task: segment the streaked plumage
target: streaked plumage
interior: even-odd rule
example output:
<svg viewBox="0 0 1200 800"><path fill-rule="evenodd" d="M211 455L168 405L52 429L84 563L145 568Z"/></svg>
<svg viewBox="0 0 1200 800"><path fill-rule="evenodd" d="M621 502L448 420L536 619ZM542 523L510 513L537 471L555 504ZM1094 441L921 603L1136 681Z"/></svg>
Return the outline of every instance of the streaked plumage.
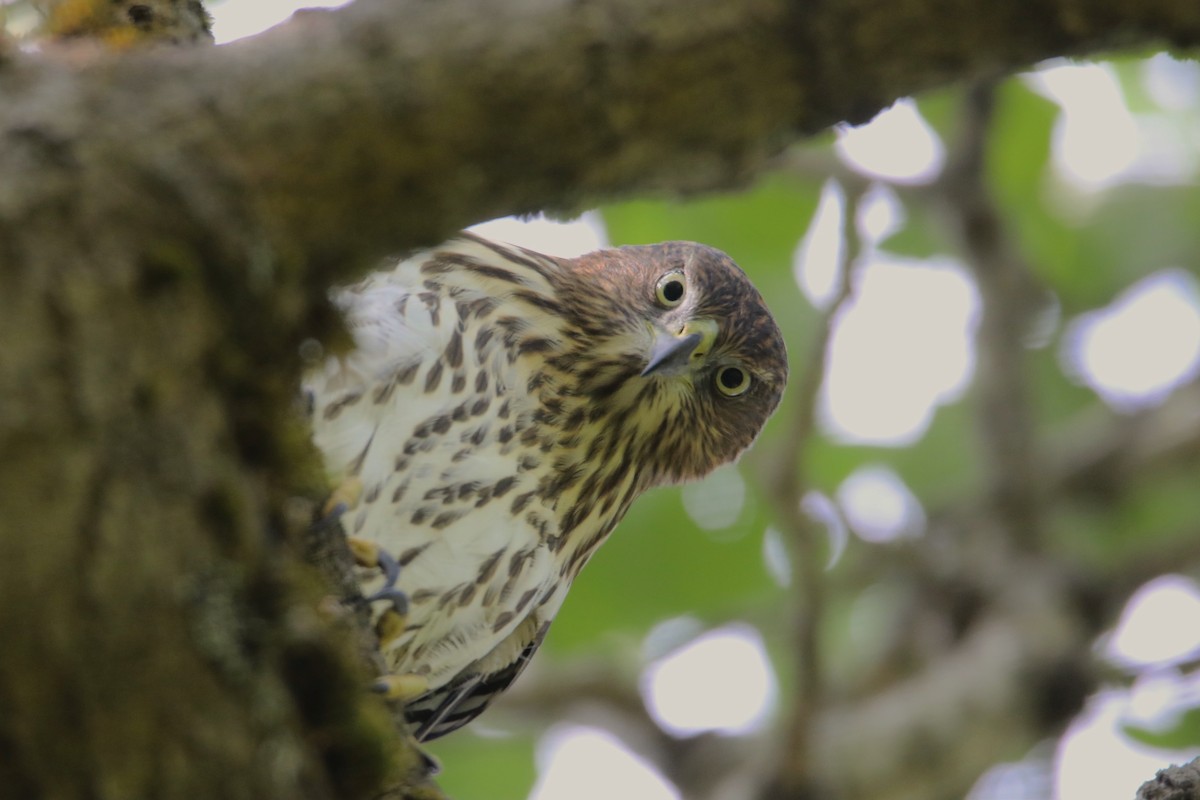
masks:
<svg viewBox="0 0 1200 800"><path fill-rule="evenodd" d="M336 293L357 347L307 377L314 437L335 480L361 480L361 499L342 519L348 534L377 542L402 564L398 587L408 595L409 608L403 633L385 645L385 656L393 671L427 678L430 690L406 707L421 739L435 738L468 722L511 682L541 641L575 575L641 492L653 486L697 478L735 457L751 443L778 402L788 371L782 338L759 294L727 255L695 243L674 243L600 251L574 259L556 259L466 234ZM364 594L380 588L378 572L364 574Z"/></svg>

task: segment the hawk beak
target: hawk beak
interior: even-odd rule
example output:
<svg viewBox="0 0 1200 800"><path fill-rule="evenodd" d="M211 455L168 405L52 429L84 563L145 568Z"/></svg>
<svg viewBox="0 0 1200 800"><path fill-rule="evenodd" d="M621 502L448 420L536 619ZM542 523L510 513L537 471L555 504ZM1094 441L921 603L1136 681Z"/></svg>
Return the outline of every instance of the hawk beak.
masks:
<svg viewBox="0 0 1200 800"><path fill-rule="evenodd" d="M676 335L660 329L655 330L655 339L641 376L658 375L666 376L682 374L694 363L698 363L710 351L717 334L717 324L711 320L690 320Z"/></svg>

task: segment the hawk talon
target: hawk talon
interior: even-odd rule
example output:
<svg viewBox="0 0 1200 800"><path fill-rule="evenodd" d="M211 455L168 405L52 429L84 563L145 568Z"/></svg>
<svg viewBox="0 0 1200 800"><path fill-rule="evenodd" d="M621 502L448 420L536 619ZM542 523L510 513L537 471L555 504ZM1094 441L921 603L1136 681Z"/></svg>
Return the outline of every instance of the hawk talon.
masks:
<svg viewBox="0 0 1200 800"><path fill-rule="evenodd" d="M441 762L424 748L419 740L414 735L407 737L407 744L420 759L424 777L431 778L441 773L442 769Z"/></svg>
<svg viewBox="0 0 1200 800"><path fill-rule="evenodd" d="M374 625L380 648L387 649L389 645L403 634L407 625L407 616L389 608L384 611Z"/></svg>
<svg viewBox="0 0 1200 800"><path fill-rule="evenodd" d="M321 513L312 524L312 528L317 531L324 531L333 528L349 510L348 504L341 502L331 505L327 502L323 508Z"/></svg>
<svg viewBox="0 0 1200 800"><path fill-rule="evenodd" d="M406 628L409 605L408 595L395 585L400 573L400 566L394 557L384 548L369 540L353 536L349 536L347 541L357 564L363 567L380 569L384 576L384 585L377 591L363 598L367 604L383 601L389 603L389 607L379 617L375 622L375 631L381 647L385 648L402 634Z"/></svg>
<svg viewBox="0 0 1200 800"><path fill-rule="evenodd" d="M313 523L312 527L317 530L326 530L336 525L346 513L356 506L362 494L362 481L356 477L345 480L333 490L323 506L320 515Z"/></svg>
<svg viewBox="0 0 1200 800"><path fill-rule="evenodd" d="M377 601L389 601L392 607L388 610L393 612L402 617L406 617L408 613L408 596L404 591L394 587L384 587L377 592L364 598L367 603L373 603Z"/></svg>
<svg viewBox="0 0 1200 800"><path fill-rule="evenodd" d="M438 775L442 770L441 763L436 757L429 753L414 740L413 747L422 759L422 763L425 770L425 774L430 777Z"/></svg>
<svg viewBox="0 0 1200 800"><path fill-rule="evenodd" d="M394 557L384 548L369 540L349 535L347 541L356 562L359 566L378 569L384 574L384 585L377 591L364 597L366 603L371 604L380 601L388 602L391 606L385 610L375 622L375 629L381 647L385 647L400 636L405 630L409 605L408 595L395 585L400 573L400 566Z"/></svg>
<svg viewBox="0 0 1200 800"><path fill-rule="evenodd" d="M396 586L400 571L400 565L386 549L369 540L349 535L347 541L356 562L360 567L377 568L384 574L384 586L364 599L369 603L381 600L390 601L394 610L403 617L408 613L408 596Z"/></svg>
<svg viewBox="0 0 1200 800"><path fill-rule="evenodd" d="M323 506L321 516L314 525L321 527L330 527L341 519L346 513L357 505L363 491L362 482L358 477L352 477L343 481L333 490Z"/></svg>
<svg viewBox="0 0 1200 800"><path fill-rule="evenodd" d="M398 579L400 567L395 558L384 548L369 540L354 536L347 537L349 546L357 564L364 567L381 569L385 578L385 590L392 588Z"/></svg>

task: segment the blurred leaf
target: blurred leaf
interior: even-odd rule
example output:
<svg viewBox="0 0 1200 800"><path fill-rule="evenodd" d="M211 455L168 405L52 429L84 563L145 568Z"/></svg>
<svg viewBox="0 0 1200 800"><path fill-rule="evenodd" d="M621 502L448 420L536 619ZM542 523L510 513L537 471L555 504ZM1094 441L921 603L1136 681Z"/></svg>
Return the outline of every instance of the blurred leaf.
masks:
<svg viewBox="0 0 1200 800"><path fill-rule="evenodd" d="M1057 106L1026 87L1021 81L1007 81L1001 89L989 151L989 172L991 185L1036 272L1058 292L1067 315L1103 304L1132 281L1166 265L1195 269L1194 254L1200 244L1200 233L1192 223L1200 212L1200 188L1193 185L1165 186L1128 182L1106 189L1094 197L1072 197L1073 190L1062 186L1049 191L1051 133L1058 113ZM1136 71L1140 88L1141 61L1123 63L1118 74Z"/></svg>
<svg viewBox="0 0 1200 800"><path fill-rule="evenodd" d="M997 198L1008 211L1027 209L1044 212L1044 208L1038 201L1050 163L1052 130L1059 114L1057 104L1032 90L1022 80L1014 79L1001 83L996 92L996 105L987 144L987 179Z"/></svg>
<svg viewBox="0 0 1200 800"><path fill-rule="evenodd" d="M686 202L663 200L636 200L600 209L613 244L643 243L671 239L699 241L725 251L747 271L765 294L771 289L778 288L780 279L794 287L791 277L792 256L816 208L820 189L818 185L783 176L770 176L743 192L715 195Z"/></svg>
<svg viewBox="0 0 1200 800"><path fill-rule="evenodd" d="M1200 493L1196 492L1195 474L1189 471L1158 474L1153 480L1136 481L1130 485L1127 498L1114 518L1124 543L1133 552L1144 549L1149 545L1184 532L1189 536L1194 536L1196 521L1200 516Z"/></svg>
<svg viewBox="0 0 1200 800"><path fill-rule="evenodd" d="M830 493L855 470L868 463L880 464L890 467L900 476L923 504L940 503L969 491L977 479L978 470L973 449L967 445L975 434L971 406L960 401L943 406L936 411L928 429L922 438L913 446L897 447L846 444L820 436L811 443L806 456L813 487Z"/></svg>
<svg viewBox="0 0 1200 800"><path fill-rule="evenodd" d="M1052 133L1060 112L1057 105L1034 91L1018 78L1002 83L997 92L997 101L987 153L988 182L1007 223L1014 233L1019 248L1038 276L1057 289L1076 284L1088 287L1096 285L1090 269L1080 267L1080 231L1068 224L1051 205L1051 151Z"/></svg>
<svg viewBox="0 0 1200 800"><path fill-rule="evenodd" d="M746 602L746 597L765 592L774 596L779 592L763 565L761 534L766 525L765 511L750 491L737 524L716 534L700 529L684 510L678 488L656 490L639 499L608 542L598 551L574 585L544 646L549 650L563 652L594 647L605 635L622 629L639 637L660 620L687 613L711 620L727 618Z"/></svg>
<svg viewBox="0 0 1200 800"><path fill-rule="evenodd" d="M941 138L944 142L954 135L959 121L962 96L962 88L957 85L923 94L916 100L919 113Z"/></svg>
<svg viewBox="0 0 1200 800"><path fill-rule="evenodd" d="M1122 184L1093 195L1072 196L1054 181L1050 145L1060 109L1016 78L999 87L994 128L987 144L987 181L1018 248L1062 305L1063 319L1050 319L1026 355L1030 397L1042 451L1058 459L1090 444L1065 426L1089 417L1115 421L1093 392L1065 377L1057 352L1064 323L1080 311L1103 305L1132 282L1165 265L1198 268L1200 187ZM793 601L768 575L762 557L763 532L771 523L756 472L788 429L789 397L740 471L747 484L746 505L735 525L723 531L706 531L685 511L678 488L657 490L642 498L580 576L546 642L548 655L621 647L615 658L634 654L648 629L665 619L688 614L712 625L737 616L760 626L780 680L782 708L787 708L794 678ZM816 208L820 186L790 177L767 177L746 191L683 202L640 199L601 210L614 244L690 239L720 247L737 260L763 292L782 326L791 352L794 391L809 356L808 341L819 318L796 286L792 258ZM1047 510L1048 551L1082 568L1118 569L1129 559L1194 536L1200 505L1193 469L1155 470L1151 477L1117 476L1113 486L1100 486L1093 497L1054 503ZM936 410L926 433L909 447L844 445L819 432L803 455L811 489L832 494L846 477L867 463L893 468L929 511L970 504L978 495L987 458L978 441L978 409L969 394ZM902 562L876 574L880 546L852 538L832 573L824 602L820 657L834 692L862 690L855 682L875 674L881 644L918 598ZM446 754L447 763L472 763L471 775L446 775L445 787L464 800L519 797L533 781L531 741L486 740L468 736L445 745L464 748L462 758ZM907 197L907 225L884 243L889 251L920 258L946 252L953 247L937 211L900 188L898 196ZM960 119L961 87L919 97L917 107L943 138L953 137ZM1167 732L1129 727L1130 736L1159 747L1193 747L1200 743L1200 709L1191 709ZM1140 60L1115 67L1135 105L1145 100ZM500 747L500 763L474 767ZM514 770L501 784L490 773L503 768ZM473 782L486 774L488 787Z"/></svg>
<svg viewBox="0 0 1200 800"><path fill-rule="evenodd" d="M1057 339L1047 346L1027 351L1025 362L1030 375L1028 382L1031 389L1033 407L1037 412L1037 424L1048 430L1073 420L1083 411L1099 402L1095 393L1089 388L1067 378L1059 357L1060 341Z"/></svg>
<svg viewBox="0 0 1200 800"><path fill-rule="evenodd" d="M1156 469L1152 478L1142 480L1117 478L1118 485L1096 485L1094 496L1078 498L1071 504L1059 504L1054 510L1050 525L1054 533L1053 545L1056 550L1079 562L1102 567L1111 570L1145 553L1160 549L1169 549L1195 539L1196 520L1200 518L1200 494L1195 491L1195 474L1187 471L1168 472Z"/></svg>
<svg viewBox="0 0 1200 800"><path fill-rule="evenodd" d="M425 746L445 766L435 779L448 796L461 800L525 800L537 776L534 761L534 741L528 737L518 736L496 738L479 736L469 727ZM476 726L487 725L485 715Z"/></svg>
<svg viewBox="0 0 1200 800"><path fill-rule="evenodd" d="M905 222L897 231L880 242L880 248L894 254L919 259L926 259L948 252L949 246L942 224L930 210L928 204L917 202L905 202L904 206L905 212Z"/></svg>
<svg viewBox="0 0 1200 800"><path fill-rule="evenodd" d="M1066 286L1079 289L1090 283L1102 288L1104 293L1100 300L1105 302L1120 289L1134 281L1164 267L1177 266L1197 272L1196 252L1200 249L1200 228L1194 223L1200 216L1200 187L1192 185L1162 186L1129 183L1117 186L1106 192L1100 205L1091 215L1081 238L1079 273Z"/></svg>
<svg viewBox="0 0 1200 800"><path fill-rule="evenodd" d="M1161 729L1151 729L1129 724L1123 725L1123 731L1134 740L1149 746L1163 749L1182 750L1200 746L1200 708L1192 708L1183 712L1172 726Z"/></svg>
<svg viewBox="0 0 1200 800"><path fill-rule="evenodd" d="M1151 53L1140 55L1127 54L1117 57L1107 62L1113 69L1122 93L1126 105L1133 114L1141 114L1159 111L1160 107L1147 90L1145 78L1146 62Z"/></svg>

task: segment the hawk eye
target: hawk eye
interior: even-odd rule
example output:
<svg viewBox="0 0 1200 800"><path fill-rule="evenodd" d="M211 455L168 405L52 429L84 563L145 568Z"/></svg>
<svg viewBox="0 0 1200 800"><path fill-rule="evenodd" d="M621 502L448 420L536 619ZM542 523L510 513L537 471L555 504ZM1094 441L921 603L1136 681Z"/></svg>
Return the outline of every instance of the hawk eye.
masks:
<svg viewBox="0 0 1200 800"><path fill-rule="evenodd" d="M656 298L659 304L666 308L674 308L682 302L686 291L685 276L682 272L673 271L665 274L659 280L656 287Z"/></svg>
<svg viewBox="0 0 1200 800"><path fill-rule="evenodd" d="M718 372L716 380L717 386L721 393L730 397L738 396L744 393L749 389L751 382L749 373L738 367L724 367Z"/></svg>

